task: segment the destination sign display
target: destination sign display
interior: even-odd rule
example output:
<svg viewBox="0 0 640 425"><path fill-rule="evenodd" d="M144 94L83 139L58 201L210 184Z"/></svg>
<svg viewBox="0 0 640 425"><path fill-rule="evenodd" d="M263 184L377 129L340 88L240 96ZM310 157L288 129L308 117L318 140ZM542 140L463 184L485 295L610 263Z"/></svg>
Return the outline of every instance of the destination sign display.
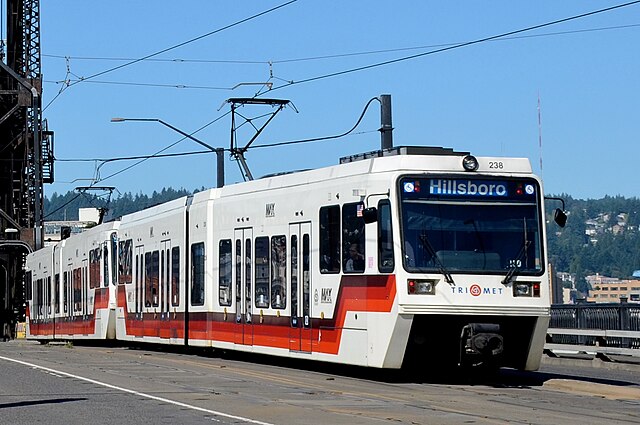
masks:
<svg viewBox="0 0 640 425"><path fill-rule="evenodd" d="M489 198L499 200L506 200L535 201L537 196L537 183L530 179L516 179L512 180L498 179L473 179L460 177L450 178L441 177L433 178L414 178L408 177L402 179L400 188L404 198L409 199L423 199L427 198L450 199L470 199Z"/></svg>

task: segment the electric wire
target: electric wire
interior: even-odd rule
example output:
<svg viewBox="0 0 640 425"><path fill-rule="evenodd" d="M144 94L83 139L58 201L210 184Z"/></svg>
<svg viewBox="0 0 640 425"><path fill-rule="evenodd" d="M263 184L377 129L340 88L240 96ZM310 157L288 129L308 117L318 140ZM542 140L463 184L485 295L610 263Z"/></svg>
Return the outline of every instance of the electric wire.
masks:
<svg viewBox="0 0 640 425"><path fill-rule="evenodd" d="M416 50L420 50L453 46L464 43L465 42L449 42L427 45L402 47L354 52L342 53L295 58L267 60L234 60L212 59L189 59L181 58L163 59L153 58L144 60L150 62L180 63L183 64L191 63L200 64L241 64L260 65L292 63L359 56L380 54ZM640 27L640 23L624 25L590 28L535 34L506 37L488 41L504 41L535 38L549 37L603 31L607 31ZM66 56L50 54L43 54L42 57L47 57L60 59L69 58L76 60L117 61L131 61L135 58L113 57L75 56Z"/></svg>
<svg viewBox="0 0 640 425"><path fill-rule="evenodd" d="M196 86L180 84L169 84L151 83L108 81L99 81L94 80L85 82L94 84L115 85L136 86L145 87L168 88L186 89L209 90L219 90L230 91L234 89L231 87L201 86ZM65 84L67 85L84 81L81 78L76 80L62 80L58 81L50 80L44 80L45 83ZM60 95L61 91L56 97ZM55 97L50 103L52 103Z"/></svg>
<svg viewBox="0 0 640 425"><path fill-rule="evenodd" d="M102 164L96 169L96 177L93 182L87 187L91 188L98 183L113 177L126 171L150 159L158 157L165 151L176 145L189 137L185 136L175 142L151 155L144 156L140 156L141 160L104 178L99 178L99 168L103 165L110 162L129 159L137 159L136 157L120 158L112 158L104 160ZM64 208L78 198L83 193L80 193L64 204L60 207L44 216L43 219L47 218ZM213 124L230 113L230 111L213 120L189 134L191 136ZM173 154L165 154L161 156L183 156L187 154L192 155L194 152L189 153ZM83 159L80 161L101 161L96 159ZM59 161L66 161L63 159L55 159Z"/></svg>
<svg viewBox="0 0 640 425"><path fill-rule="evenodd" d="M266 144L254 145L248 149L254 148L253 149L269 147L282 146L295 144L299 144L313 142L322 141L340 138L350 134L356 129L361 122L365 115L370 105L374 101L379 101L379 97L374 97L369 100L365 106L360 116L353 127L347 131L343 133L337 135L321 137L289 141Z"/></svg>
<svg viewBox="0 0 640 425"><path fill-rule="evenodd" d="M215 153L211 151L195 151L166 154L160 154L188 137L184 137L176 142L151 155L147 155L107 158L56 158L56 161L65 162L102 162L104 163L117 161L143 159L145 160L158 158L175 157ZM260 148L282 146L328 140L344 137L350 134L365 134L375 132L380 130L372 130L353 133L364 117L370 105L374 101L379 100L379 98L375 97L368 101L354 126L346 132L336 135L272 143L268 144L254 145L247 148L248 150ZM194 134L231 113L229 111L192 133ZM123 172L140 163L140 162L120 171ZM113 175L95 181L103 181L113 176ZM257 119L266 116L265 114L252 119ZM229 149L222 149L228 152Z"/></svg>
<svg viewBox="0 0 640 425"><path fill-rule="evenodd" d="M177 58L171 59L146 59L146 61L181 63L249 64L268 65L311 61L370 55L436 48L461 47L474 41L454 42L427 45L344 53L267 61L253 60L222 60L188 59ZM70 80L67 75L64 80L44 80L45 83L56 84L63 84L65 88L72 84L85 82L100 84L163 88L232 91L234 87L203 86L183 84L179 83L175 84L148 83L116 81L89 81L85 78L76 76L77 80ZM501 37L485 41L503 41L554 36L623 29L640 27L640 24L621 25L554 32L549 33ZM111 57L92 57L53 55L42 54L46 57L82 60L127 61L136 61L136 59ZM295 81L274 77L273 79L285 82L284 86L305 82L308 80ZM45 106L45 110L62 94L62 90ZM425 54L431 54L437 52L425 52Z"/></svg>
<svg viewBox="0 0 640 425"><path fill-rule="evenodd" d="M422 57L465 47L499 39L510 36L575 20L638 4L640 0L633 1L604 8L540 24L535 25L520 29L457 44L420 53L380 62L326 74L287 83L279 86L272 87L269 91L280 89L296 84L301 84L339 76L392 64L410 60ZM257 95L263 95L266 92L262 92Z"/></svg>
<svg viewBox="0 0 640 425"><path fill-rule="evenodd" d="M257 18L297 2L299 0L291 0L284 3L235 22L207 33L169 47L148 55L108 69L83 78L74 84L88 80L129 66L154 57L159 55L213 35L234 27Z"/></svg>
<svg viewBox="0 0 640 425"><path fill-rule="evenodd" d="M132 60L125 63L99 72L86 77L78 77L78 79L68 83L67 88L77 84L86 82L94 78L129 66L152 58L159 55L186 45L210 36L252 20L297 2L299 0L291 0L277 6L253 15L225 26L188 40L137 59ZM46 106L43 111L51 105L55 99L59 98L61 93L58 93Z"/></svg>
<svg viewBox="0 0 640 425"><path fill-rule="evenodd" d="M148 157L141 159L137 162L103 178L99 178L99 169L104 165L108 163L116 160L117 159L108 160L104 161L96 170L96 183L101 182L108 179L127 171L136 166L150 159L155 157L188 138L186 135L175 142L156 152ZM190 137L218 121L231 113L231 111L229 111L211 121L189 134Z"/></svg>
<svg viewBox="0 0 640 425"><path fill-rule="evenodd" d="M56 159L56 161L61 162L108 162L121 161L143 159L165 158L174 157L189 156L203 154L211 154L216 152L208 150L204 150L200 151L194 151L173 153L163 154L158 154L142 155L121 157L103 158L70 158ZM222 150L228 151L228 149L224 149Z"/></svg>

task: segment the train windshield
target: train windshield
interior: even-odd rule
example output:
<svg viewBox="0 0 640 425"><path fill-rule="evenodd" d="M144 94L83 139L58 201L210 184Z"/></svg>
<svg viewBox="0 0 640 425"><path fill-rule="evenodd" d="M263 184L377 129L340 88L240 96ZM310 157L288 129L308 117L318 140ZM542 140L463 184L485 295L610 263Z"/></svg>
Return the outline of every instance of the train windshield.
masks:
<svg viewBox="0 0 640 425"><path fill-rule="evenodd" d="M543 272L541 219L539 206L540 188L534 179L471 179L466 176L425 178L405 177L400 179L400 186L403 245L403 265L408 272L457 273L507 274L515 272L525 275L538 275Z"/></svg>

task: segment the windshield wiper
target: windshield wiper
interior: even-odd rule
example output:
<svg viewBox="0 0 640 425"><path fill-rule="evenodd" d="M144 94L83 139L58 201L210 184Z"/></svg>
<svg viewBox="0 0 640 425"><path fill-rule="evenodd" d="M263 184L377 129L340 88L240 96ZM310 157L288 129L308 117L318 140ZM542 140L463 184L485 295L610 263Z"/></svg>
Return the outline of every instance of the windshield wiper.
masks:
<svg viewBox="0 0 640 425"><path fill-rule="evenodd" d="M446 282L455 287L455 283L451 275L437 255L433 247L430 243L425 233L422 233L419 237L424 247L426 247L429 252L432 256L434 260L434 262L438 268L439 272L444 276Z"/></svg>
<svg viewBox="0 0 640 425"><path fill-rule="evenodd" d="M506 286L511 282L516 273L520 268L521 261L525 258L528 248L532 242L528 240L525 240L515 260L512 260L512 265L509 269L505 277L501 283Z"/></svg>

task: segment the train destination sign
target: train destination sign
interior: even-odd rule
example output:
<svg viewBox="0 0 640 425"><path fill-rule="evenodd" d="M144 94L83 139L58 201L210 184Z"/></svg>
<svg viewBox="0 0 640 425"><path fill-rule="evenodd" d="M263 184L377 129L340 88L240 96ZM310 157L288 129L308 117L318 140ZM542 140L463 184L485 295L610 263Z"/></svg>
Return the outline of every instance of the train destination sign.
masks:
<svg viewBox="0 0 640 425"><path fill-rule="evenodd" d="M537 189L536 182L529 180L480 180L464 178L440 178L424 179L406 178L401 181L401 189L405 199L422 199L434 197L439 198L482 198L524 200L530 201L535 200Z"/></svg>
<svg viewBox="0 0 640 425"><path fill-rule="evenodd" d="M429 186L429 193L435 195L461 195L496 196L507 196L508 194L506 184L500 182L486 181L458 180L442 179L431 179Z"/></svg>

